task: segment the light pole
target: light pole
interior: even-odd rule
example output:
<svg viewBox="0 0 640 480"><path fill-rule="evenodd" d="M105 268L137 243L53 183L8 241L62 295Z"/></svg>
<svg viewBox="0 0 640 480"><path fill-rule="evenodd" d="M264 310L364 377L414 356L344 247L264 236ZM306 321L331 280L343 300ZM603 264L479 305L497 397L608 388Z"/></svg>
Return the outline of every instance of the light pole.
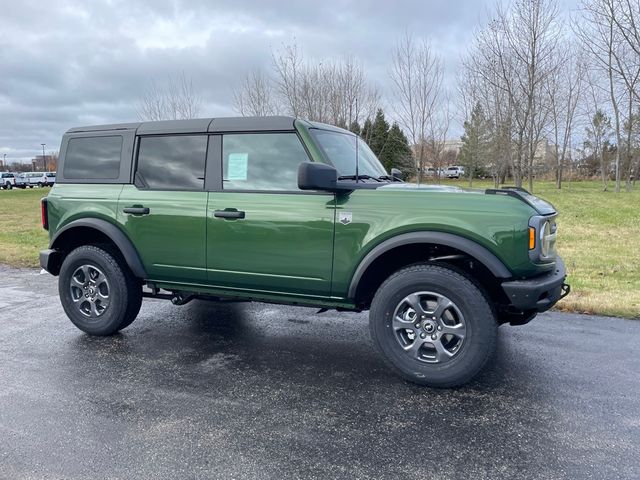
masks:
<svg viewBox="0 0 640 480"><path fill-rule="evenodd" d="M42 143L43 159L43 165L44 171L47 171L46 161L45 152L45 143Z"/></svg>

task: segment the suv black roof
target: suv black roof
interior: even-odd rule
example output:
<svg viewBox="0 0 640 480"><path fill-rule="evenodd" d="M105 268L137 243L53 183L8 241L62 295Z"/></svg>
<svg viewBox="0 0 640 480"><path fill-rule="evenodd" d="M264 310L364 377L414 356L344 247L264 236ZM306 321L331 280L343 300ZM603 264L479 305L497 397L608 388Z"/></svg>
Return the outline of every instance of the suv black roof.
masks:
<svg viewBox="0 0 640 480"><path fill-rule="evenodd" d="M207 118L180 120L168 120L89 126L72 128L66 133L113 130L135 130L139 134L150 134L192 132L252 131L269 130L293 130L295 118L286 116L270 116L266 117L239 117Z"/></svg>
<svg viewBox="0 0 640 480"><path fill-rule="evenodd" d="M138 134L192 133L215 132L250 132L255 131L294 130L295 117L289 116L263 116L261 117L229 117L176 120L151 121L115 124L96 125L70 128L66 133L74 133L100 131L133 130ZM335 126L297 119L317 128L352 133Z"/></svg>

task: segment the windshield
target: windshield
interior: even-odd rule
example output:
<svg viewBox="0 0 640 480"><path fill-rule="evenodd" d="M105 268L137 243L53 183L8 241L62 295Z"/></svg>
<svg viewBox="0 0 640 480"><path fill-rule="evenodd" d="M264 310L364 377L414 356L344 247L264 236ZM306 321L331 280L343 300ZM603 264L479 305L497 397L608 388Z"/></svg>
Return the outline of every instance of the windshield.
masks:
<svg viewBox="0 0 640 480"><path fill-rule="evenodd" d="M388 174L375 155L361 138L349 134L332 131L316 129L311 129L312 132L319 145L338 172L338 176L351 176L356 174L356 146L355 139L358 138L358 174L377 178Z"/></svg>

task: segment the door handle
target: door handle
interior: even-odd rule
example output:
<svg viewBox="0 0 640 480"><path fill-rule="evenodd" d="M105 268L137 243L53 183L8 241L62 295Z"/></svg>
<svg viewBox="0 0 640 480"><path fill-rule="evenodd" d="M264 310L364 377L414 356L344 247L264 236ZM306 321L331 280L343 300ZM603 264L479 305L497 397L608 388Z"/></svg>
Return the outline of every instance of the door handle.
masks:
<svg viewBox="0 0 640 480"><path fill-rule="evenodd" d="M123 212L127 214L138 215L146 215L150 213L150 209L147 207L127 207L123 209Z"/></svg>
<svg viewBox="0 0 640 480"><path fill-rule="evenodd" d="M245 217L245 213L244 211L232 210L215 210L214 213L214 217L222 218L227 219L244 219Z"/></svg>

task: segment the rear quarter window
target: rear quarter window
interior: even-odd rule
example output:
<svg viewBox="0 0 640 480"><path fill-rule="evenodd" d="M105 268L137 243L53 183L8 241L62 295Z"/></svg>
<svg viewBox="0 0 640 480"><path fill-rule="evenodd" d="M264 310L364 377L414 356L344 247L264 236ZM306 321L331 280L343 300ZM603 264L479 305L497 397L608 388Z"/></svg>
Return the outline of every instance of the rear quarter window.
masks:
<svg viewBox="0 0 640 480"><path fill-rule="evenodd" d="M118 179L120 171L120 164L123 140L121 136L101 136L97 137L85 137L73 138L69 140L64 161L64 177L68 179Z"/></svg>

